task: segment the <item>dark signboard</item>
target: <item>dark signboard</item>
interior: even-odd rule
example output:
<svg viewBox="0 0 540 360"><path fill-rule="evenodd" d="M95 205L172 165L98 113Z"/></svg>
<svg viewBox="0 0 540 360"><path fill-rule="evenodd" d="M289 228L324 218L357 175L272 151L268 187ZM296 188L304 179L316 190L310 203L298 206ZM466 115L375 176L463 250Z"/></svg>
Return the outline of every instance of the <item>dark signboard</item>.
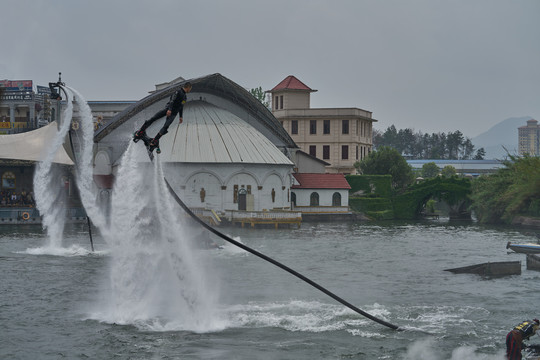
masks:
<svg viewBox="0 0 540 360"><path fill-rule="evenodd" d="M51 91L49 87L46 87L37 85L37 93L40 94L51 94Z"/></svg>

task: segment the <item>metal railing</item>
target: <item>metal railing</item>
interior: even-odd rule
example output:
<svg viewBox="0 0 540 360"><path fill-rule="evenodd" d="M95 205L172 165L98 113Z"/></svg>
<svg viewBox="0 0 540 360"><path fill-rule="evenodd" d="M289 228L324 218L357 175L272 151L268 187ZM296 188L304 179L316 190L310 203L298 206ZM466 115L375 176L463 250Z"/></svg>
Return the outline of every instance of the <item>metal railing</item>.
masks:
<svg viewBox="0 0 540 360"><path fill-rule="evenodd" d="M350 212L350 210L348 206L296 206L295 205L294 210L299 211L303 213L346 213Z"/></svg>

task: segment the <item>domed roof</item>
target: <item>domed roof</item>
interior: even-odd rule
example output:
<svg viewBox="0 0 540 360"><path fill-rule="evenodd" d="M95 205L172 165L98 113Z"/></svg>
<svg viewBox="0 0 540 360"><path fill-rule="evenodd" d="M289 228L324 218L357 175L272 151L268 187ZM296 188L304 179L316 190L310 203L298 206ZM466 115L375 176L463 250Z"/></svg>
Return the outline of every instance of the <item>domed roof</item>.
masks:
<svg viewBox="0 0 540 360"><path fill-rule="evenodd" d="M198 100L196 101L189 101L184 105L183 116L184 122L180 125L177 117L170 126L167 134L160 139L161 161L166 162L225 163L288 164L294 165L271 141L252 126L237 116L226 110L204 101Z"/></svg>

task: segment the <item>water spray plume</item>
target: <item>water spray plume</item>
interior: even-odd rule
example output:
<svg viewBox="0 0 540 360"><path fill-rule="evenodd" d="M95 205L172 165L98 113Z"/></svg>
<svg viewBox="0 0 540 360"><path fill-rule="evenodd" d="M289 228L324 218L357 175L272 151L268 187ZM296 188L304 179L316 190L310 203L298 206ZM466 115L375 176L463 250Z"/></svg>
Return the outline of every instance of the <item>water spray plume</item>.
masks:
<svg viewBox="0 0 540 360"><path fill-rule="evenodd" d="M62 246L63 234L65 222L66 210L66 196L63 185L61 182L62 170L60 166L53 163L55 155L62 146L70 127L73 113L73 105L68 95L67 101L67 105L62 114L61 121L58 127L58 132L56 137L52 140L43 160L37 164L34 176L34 195L37 208L42 216L42 224L47 233L48 241L47 247L54 248L58 248Z"/></svg>
<svg viewBox="0 0 540 360"><path fill-rule="evenodd" d="M114 219L105 239L111 248L110 295L103 306L104 312L100 317L110 322L135 324L146 329L175 330L187 330L200 332L220 330L224 327L217 311L217 295L200 255L192 249L189 240L190 236L175 214L178 214L166 193L161 165L156 162L152 173L145 163L139 163L131 142L119 167L116 183L121 185L114 188L111 204L111 215Z"/></svg>

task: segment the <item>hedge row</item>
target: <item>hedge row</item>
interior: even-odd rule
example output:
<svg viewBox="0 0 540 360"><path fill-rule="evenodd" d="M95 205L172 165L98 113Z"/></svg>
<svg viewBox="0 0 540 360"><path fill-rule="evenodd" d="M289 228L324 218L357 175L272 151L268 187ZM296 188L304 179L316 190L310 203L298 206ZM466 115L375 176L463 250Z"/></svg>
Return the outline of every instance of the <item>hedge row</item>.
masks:
<svg viewBox="0 0 540 360"><path fill-rule="evenodd" d="M356 212L361 212L375 219L414 219L419 213L425 202L433 197L444 201L450 205L456 205L464 200L469 201L469 195L471 191L471 183L469 179L453 177L444 179L439 177L421 182L412 186L406 191L400 195L392 196L390 175L380 176L349 175L345 177L351 186L349 202L350 208ZM539 205L535 203L530 207L530 212L536 212ZM360 192L363 196L355 196L351 195Z"/></svg>
<svg viewBox="0 0 540 360"><path fill-rule="evenodd" d="M360 195L359 192L361 192L361 196L365 196L369 195L379 197L390 197L392 193L391 185L392 181L391 175L345 175L346 179L351 187L349 194L352 196L356 196Z"/></svg>

